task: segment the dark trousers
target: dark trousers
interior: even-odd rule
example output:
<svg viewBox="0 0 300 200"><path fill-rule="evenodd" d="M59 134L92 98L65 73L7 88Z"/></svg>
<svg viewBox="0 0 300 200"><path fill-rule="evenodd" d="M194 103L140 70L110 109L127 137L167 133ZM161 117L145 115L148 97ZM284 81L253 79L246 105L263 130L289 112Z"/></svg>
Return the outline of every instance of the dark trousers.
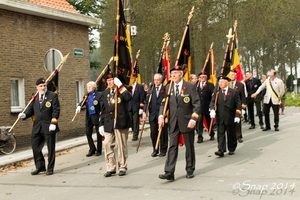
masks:
<svg viewBox="0 0 300 200"><path fill-rule="evenodd" d="M198 119L196 128L197 130L198 135L198 139L203 139L203 128L204 130L203 121L203 117L205 117L207 122L208 129L209 129L211 121L210 115L208 114L201 114L199 118ZM212 128L211 132L209 136L212 137L215 135L213 128Z"/></svg>
<svg viewBox="0 0 300 200"><path fill-rule="evenodd" d="M230 152L234 152L235 151L237 146L237 142L235 130L235 124L233 125L218 124L217 127L218 148L218 150L222 150L222 151L226 152L226 138L225 133L226 131L227 139L227 147Z"/></svg>
<svg viewBox="0 0 300 200"><path fill-rule="evenodd" d="M254 107L254 103L256 107L256 111L259 118L259 125L262 126L263 126L264 122L263 124L262 114L260 101L253 101L248 103L248 111L250 116L248 117L250 117L251 125L255 126L255 122L254 118L255 120Z"/></svg>
<svg viewBox="0 0 300 200"><path fill-rule="evenodd" d="M93 124L91 120L88 120L86 126L86 135L89 147L89 152L92 153L96 152L101 153L102 153L102 137L99 132L99 124L95 125ZM95 127L97 138L97 149L94 143L94 141L92 137L94 127Z"/></svg>
<svg viewBox="0 0 300 200"><path fill-rule="evenodd" d="M266 128L271 128L270 125L270 108L272 107L274 115L274 124L275 122L274 128L278 128L279 126L279 105L275 105L273 104L271 98L269 104L264 104L264 110L265 120Z"/></svg>
<svg viewBox="0 0 300 200"><path fill-rule="evenodd" d="M178 156L178 150L179 146L178 145L179 139L179 135L180 133L178 127L174 132L170 133L169 134L169 146L166 163L165 164L165 172L169 172L174 173ZM186 170L189 174L190 173L194 172L195 168L195 160L194 135L194 131L191 132L183 133L184 139L184 144L186 148L185 158L186 160Z"/></svg>
<svg viewBox="0 0 300 200"><path fill-rule="evenodd" d="M48 171L52 171L54 170L55 160L55 149L56 137L56 133L50 134L44 134L42 130L40 130L39 133L31 135L31 142L34 159L36 169L41 169L45 168L45 160L43 155L42 150L44 146L45 141L46 141L48 152L48 164L47 169Z"/></svg>
<svg viewBox="0 0 300 200"><path fill-rule="evenodd" d="M130 111L129 114L129 116L131 120L131 126L133 133L133 138L136 139L138 138L139 134L139 115L138 111L136 112Z"/></svg>
<svg viewBox="0 0 300 200"><path fill-rule="evenodd" d="M160 142L157 150L157 154L160 150L161 153L165 153L167 152L168 144L168 124L165 124L163 128L162 129L160 138ZM150 121L150 136L152 141L153 151L155 151L155 148L158 136L158 120L156 119L157 120Z"/></svg>

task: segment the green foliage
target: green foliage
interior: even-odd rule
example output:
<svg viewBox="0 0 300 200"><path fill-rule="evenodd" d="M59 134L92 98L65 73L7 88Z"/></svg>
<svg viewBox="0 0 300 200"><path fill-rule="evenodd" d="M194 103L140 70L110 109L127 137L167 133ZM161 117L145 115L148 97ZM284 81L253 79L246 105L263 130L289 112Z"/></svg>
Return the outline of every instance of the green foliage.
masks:
<svg viewBox="0 0 300 200"><path fill-rule="evenodd" d="M295 94L295 98L293 99L290 92L286 93L285 107L286 106L300 106L300 95L299 93Z"/></svg>

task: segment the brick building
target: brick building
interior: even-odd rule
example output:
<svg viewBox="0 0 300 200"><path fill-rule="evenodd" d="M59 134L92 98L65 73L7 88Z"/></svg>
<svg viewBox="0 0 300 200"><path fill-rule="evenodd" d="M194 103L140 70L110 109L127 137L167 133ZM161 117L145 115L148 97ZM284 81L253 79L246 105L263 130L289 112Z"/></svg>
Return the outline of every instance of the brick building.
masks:
<svg viewBox="0 0 300 200"><path fill-rule="evenodd" d="M53 48L59 50L63 56L70 53L68 58L59 74L59 98L61 105L61 114L58 122L61 130L58 134L58 140L80 136L85 134L85 129L84 112L80 113L72 123L71 120L75 112L76 105L83 97L85 90L85 85L90 79L90 67L88 27L99 25L100 21L99 19L86 16L79 14L66 0L0 0L0 67L1 71L0 76L0 85L1 89L0 98L0 126L11 126L18 119L18 113L24 109L30 99L31 94L36 92L35 83L36 79L40 77L48 78L51 72L47 72L44 63L44 59L46 52ZM17 148L30 146L30 140L32 125L31 120L19 120L12 131L16 133L17 139Z"/></svg>

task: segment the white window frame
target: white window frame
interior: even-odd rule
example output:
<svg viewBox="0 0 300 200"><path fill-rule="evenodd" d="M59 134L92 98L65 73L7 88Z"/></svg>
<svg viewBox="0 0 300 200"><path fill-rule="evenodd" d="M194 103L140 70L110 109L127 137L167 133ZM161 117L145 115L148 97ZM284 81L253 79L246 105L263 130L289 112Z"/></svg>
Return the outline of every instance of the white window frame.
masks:
<svg viewBox="0 0 300 200"><path fill-rule="evenodd" d="M18 81L18 91L16 91L18 94L18 101L19 105L17 106L13 106L12 99L12 93L14 89L13 90L11 82L10 83L11 100L10 105L11 103L11 113L17 113L22 111L25 107L25 93L24 78L10 78L10 81L17 81Z"/></svg>
<svg viewBox="0 0 300 200"><path fill-rule="evenodd" d="M84 96L84 91L85 85L83 80L77 80L76 83L76 106L81 102Z"/></svg>

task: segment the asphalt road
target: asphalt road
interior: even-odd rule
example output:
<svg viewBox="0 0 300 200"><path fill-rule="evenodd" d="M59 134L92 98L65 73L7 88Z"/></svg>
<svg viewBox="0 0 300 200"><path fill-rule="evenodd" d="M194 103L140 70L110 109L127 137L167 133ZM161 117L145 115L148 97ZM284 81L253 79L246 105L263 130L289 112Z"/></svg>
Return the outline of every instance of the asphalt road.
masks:
<svg viewBox="0 0 300 200"><path fill-rule="evenodd" d="M194 179L185 179L185 146L180 148L174 182L170 182L157 178L163 172L166 157L151 157L152 149L150 141L149 132L145 132L139 152L135 153L137 142L132 142L130 136L128 141L129 149L129 159L127 175L123 177L115 176L107 178L103 176L106 169L103 155L98 157L84 157L88 150L87 145L77 146L61 152L56 161L55 174L47 177L43 174L36 176L29 175L35 168L32 161L27 161L26 166L0 173L0 199L40 199L83 199L87 200L106 199L226 199L300 199L300 163L299 158L300 146L298 142L300 138L300 108L286 108L285 115L280 115L280 131L276 132L273 130L265 132L258 128L249 131L249 124L243 124L244 143L239 143L235 155L226 155L222 159L213 154L217 149L217 140L210 141L208 136L204 133L204 142L200 144L195 143L196 151L196 170ZM270 121L273 122L273 114Z"/></svg>

